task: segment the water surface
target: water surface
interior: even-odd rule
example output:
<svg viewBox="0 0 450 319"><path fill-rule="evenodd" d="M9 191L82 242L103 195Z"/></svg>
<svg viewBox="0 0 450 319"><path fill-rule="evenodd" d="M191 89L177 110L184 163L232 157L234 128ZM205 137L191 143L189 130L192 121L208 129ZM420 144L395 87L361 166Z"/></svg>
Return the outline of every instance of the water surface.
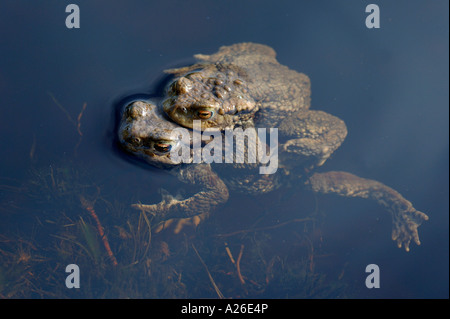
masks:
<svg viewBox="0 0 450 319"><path fill-rule="evenodd" d="M1 150L0 181L2 278L14 278L30 267L36 272L37 282L46 284L39 293L35 287L16 288L6 279L0 289L1 297L218 297L193 247L194 243L225 297L301 297L300 268L310 269L311 246L315 249L314 274L327 277L323 284L331 293L316 293L315 297L391 298L448 298L448 145L448 1L376 1L381 11L381 29L367 29L365 7L370 1L213 1L77 1L81 11L80 29L66 29L65 3L52 1L2 1L0 5L0 42ZM219 209L197 236L167 240L171 254L149 258L144 247L133 255L134 244L125 244L129 223L144 228L145 223L129 205L136 202L157 203L161 198L157 190L164 188L173 193L192 190L165 172L126 160L114 146L115 108L123 98L136 94L152 95L160 92L164 69L192 62L193 53L214 53L220 46L248 41L266 44L276 49L279 62L308 75L312 83L312 106L344 119L349 131L346 141L321 170L341 170L378 180L395 189L431 218L419 228L422 245L407 253L397 248L390 238L391 222L389 214L377 205L365 201L300 193L295 189L285 189L257 198L232 193L229 202ZM43 280L51 269L55 270L55 280L65 280L62 265L73 257L73 262L93 266L93 272L112 268L100 240L97 249L91 247L78 254L68 241L69 237L89 247L87 232L81 221L85 221L95 235L95 222L77 198L81 194L97 200L94 207L106 230L121 267L130 266L136 256L145 256L139 262L173 266L171 287L145 289L140 285L112 288L106 293L99 292L107 281L90 280L90 286L77 292L57 288L54 282ZM214 235L260 226L266 227L314 213L322 218L316 225L296 223L262 232L223 238ZM381 289L367 289L364 284L366 264L379 264L382 276ZM247 286L242 287L225 249L225 241L236 259L243 244L241 267ZM131 271L120 275L130 282L139 281L143 274ZM292 287L280 275L284 273L291 275ZM60 227L71 224L78 225L66 233ZM251 277L254 268L262 272Z"/></svg>

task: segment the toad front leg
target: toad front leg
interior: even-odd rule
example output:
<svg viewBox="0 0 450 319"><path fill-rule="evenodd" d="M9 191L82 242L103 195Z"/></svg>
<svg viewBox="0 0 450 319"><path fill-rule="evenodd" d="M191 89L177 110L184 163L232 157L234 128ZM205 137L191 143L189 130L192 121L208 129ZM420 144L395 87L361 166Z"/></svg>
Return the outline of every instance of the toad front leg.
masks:
<svg viewBox="0 0 450 319"><path fill-rule="evenodd" d="M385 207L392 213L393 223L392 239L397 242L399 249L403 245L406 251L409 251L409 245L412 238L417 245L420 245L419 237L417 228L425 221L429 219L427 215L415 209L411 203L395 190L377 181L362 178L346 172L341 172L331 171L333 172L317 173L313 174L307 181L308 187L315 192L322 193L332 193L347 197L356 197L372 199Z"/></svg>
<svg viewBox="0 0 450 319"><path fill-rule="evenodd" d="M179 200L169 195L165 195L160 203L151 205L137 204L133 204L132 206L143 211L159 216L170 217L156 227L155 233L172 227L175 233L180 232L183 227L188 226L195 227L204 220L208 218L210 213L219 205L226 202L229 196L228 189L222 180L213 172L208 164L198 164L196 165L190 165L184 168L176 168L174 171L180 181L194 185L199 185L202 190L188 198L183 200Z"/></svg>

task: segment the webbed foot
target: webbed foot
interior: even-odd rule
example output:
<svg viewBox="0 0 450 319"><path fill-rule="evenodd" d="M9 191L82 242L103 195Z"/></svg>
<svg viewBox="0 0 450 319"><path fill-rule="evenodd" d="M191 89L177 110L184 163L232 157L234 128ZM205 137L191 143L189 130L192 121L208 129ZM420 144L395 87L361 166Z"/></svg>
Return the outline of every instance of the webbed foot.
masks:
<svg viewBox="0 0 450 319"><path fill-rule="evenodd" d="M407 209L397 212L393 212L393 222L392 239L397 242L398 248L404 247L405 251L409 251L410 250L409 246L412 239L417 245L421 245L419 238L418 232L418 228L423 222L428 220L429 218L427 215L419 211L415 210L413 206L409 202Z"/></svg>
<svg viewBox="0 0 450 319"><path fill-rule="evenodd" d="M178 196L174 196L164 189L160 189L160 191L162 198L161 202L154 204L149 205L145 204L131 204L132 207L151 214L154 215L165 215L170 212L171 208L179 204L183 201Z"/></svg>
<svg viewBox="0 0 450 319"><path fill-rule="evenodd" d="M189 229L195 230L200 223L207 218L207 214L201 214L186 218L175 218L169 219L158 224L154 231L155 233L159 233L163 231L171 231L175 234L179 234L183 230Z"/></svg>

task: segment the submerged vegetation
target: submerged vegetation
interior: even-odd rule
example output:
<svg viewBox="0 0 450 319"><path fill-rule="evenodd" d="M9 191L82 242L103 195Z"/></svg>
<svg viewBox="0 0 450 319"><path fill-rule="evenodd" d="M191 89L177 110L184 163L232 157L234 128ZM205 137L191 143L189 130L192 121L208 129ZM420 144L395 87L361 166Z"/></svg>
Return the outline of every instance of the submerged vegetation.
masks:
<svg viewBox="0 0 450 319"><path fill-rule="evenodd" d="M155 234L154 230L159 221L156 217L132 209L129 205L108 198L116 198L111 194L103 196L101 187L90 181L89 174L84 174L72 163L60 166L49 166L44 169L32 171L30 180L22 186L9 189L8 196L3 196L0 207L11 219L2 225L0 239L0 298L261 298L335 298L346 297L345 284L338 279L332 280L315 271L315 256L313 230L317 223L317 216L280 222L270 225L271 214L263 214L247 229L237 230L227 233L220 233L219 222L213 217L193 233L169 234ZM77 264L80 269L81 289L68 289L65 285L65 267L69 264ZM290 228L289 246L278 250L277 229Z"/></svg>

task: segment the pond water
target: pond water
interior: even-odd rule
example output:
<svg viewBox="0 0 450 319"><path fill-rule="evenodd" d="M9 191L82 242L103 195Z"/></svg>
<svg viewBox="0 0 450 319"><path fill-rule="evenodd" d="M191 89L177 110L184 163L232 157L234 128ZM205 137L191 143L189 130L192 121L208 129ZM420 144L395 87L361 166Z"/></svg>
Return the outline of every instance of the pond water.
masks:
<svg viewBox="0 0 450 319"><path fill-rule="evenodd" d="M376 1L380 9L380 28L370 29L365 25L367 1L113 1L78 1L81 28L68 29L65 24L67 3L59 1L1 1L0 6L0 97L1 101L0 168L0 297L9 298L125 298L229 297L241 298L448 298L449 212L449 134L448 45L449 36L448 1ZM276 49L278 62L309 76L312 84L312 108L328 112L344 120L349 132L345 141L319 171L341 170L379 181L395 189L431 218L418 229L422 245L412 244L410 253L397 248L391 237L391 216L380 206L364 199L347 199L331 195L315 195L290 186L264 195L251 196L230 192L230 199L194 232L178 235L154 235L147 231L154 220L129 207L134 203L156 204L161 200L160 189L190 194L195 190L164 171L127 159L115 145L118 105L132 95L160 95L165 69L192 63L194 53L214 54L220 46L243 42L263 43ZM83 272L80 289L65 288L66 264L78 264ZM380 268L380 288L366 289L366 265L375 264ZM95 211L104 229L118 266L114 266L91 210ZM308 216L315 221L297 221Z"/></svg>

